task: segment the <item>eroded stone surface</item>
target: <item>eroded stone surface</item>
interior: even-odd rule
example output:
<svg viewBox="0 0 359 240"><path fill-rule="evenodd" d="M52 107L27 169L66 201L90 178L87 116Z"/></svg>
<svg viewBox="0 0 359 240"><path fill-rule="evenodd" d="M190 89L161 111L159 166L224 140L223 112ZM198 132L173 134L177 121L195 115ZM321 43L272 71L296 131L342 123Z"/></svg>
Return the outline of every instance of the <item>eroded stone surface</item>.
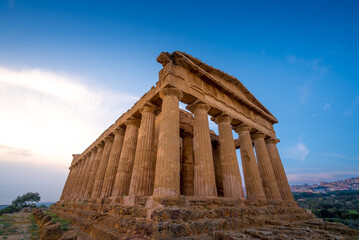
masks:
<svg viewBox="0 0 359 240"><path fill-rule="evenodd" d="M96 239L129 239L133 238L152 239L173 239L177 238L186 239L237 239L241 236L250 239L354 239L358 236L356 232L341 224L328 223L321 220L315 219L314 215L299 207L294 202L275 202L267 204L253 204L246 200L225 198L187 197L151 197L137 198L132 206L87 203L79 204L71 203L55 204L51 209Z"/></svg>

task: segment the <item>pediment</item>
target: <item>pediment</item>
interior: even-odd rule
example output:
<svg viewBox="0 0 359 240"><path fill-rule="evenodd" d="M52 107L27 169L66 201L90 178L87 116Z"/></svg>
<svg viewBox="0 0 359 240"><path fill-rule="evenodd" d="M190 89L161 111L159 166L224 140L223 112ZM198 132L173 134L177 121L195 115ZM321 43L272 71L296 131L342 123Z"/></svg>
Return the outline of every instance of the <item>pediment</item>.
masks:
<svg viewBox="0 0 359 240"><path fill-rule="evenodd" d="M164 66L169 62L173 62L175 64L180 65L192 73L198 76L205 81L211 82L212 84L216 84L216 86L228 95L237 99L245 104L250 108L262 115L273 123L277 123L278 121L270 111L258 100L254 96L238 79L220 70L215 68L188 54L178 51L176 51L171 54L166 52L161 53L156 60Z"/></svg>

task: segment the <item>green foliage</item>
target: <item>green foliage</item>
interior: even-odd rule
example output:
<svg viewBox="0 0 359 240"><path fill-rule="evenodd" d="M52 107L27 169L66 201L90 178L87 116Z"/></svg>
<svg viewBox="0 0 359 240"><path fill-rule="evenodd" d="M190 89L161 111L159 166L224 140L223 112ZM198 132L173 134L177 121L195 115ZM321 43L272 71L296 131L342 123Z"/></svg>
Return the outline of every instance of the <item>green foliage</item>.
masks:
<svg viewBox="0 0 359 240"><path fill-rule="evenodd" d="M0 211L0 215L4 214L5 213L12 213L17 212L21 210L21 207L18 207L11 205L9 206L8 206L5 208L1 210Z"/></svg>
<svg viewBox="0 0 359 240"><path fill-rule="evenodd" d="M65 219L60 218L57 214L50 212L44 212L44 214L47 214L51 216L52 217L52 221L57 222L61 223L60 224L61 229L64 231L68 230L68 226L71 224Z"/></svg>
<svg viewBox="0 0 359 240"><path fill-rule="evenodd" d="M47 206L42 204L42 205L39 206L39 208L44 209L48 209L48 207Z"/></svg>
<svg viewBox="0 0 359 240"><path fill-rule="evenodd" d="M33 216L33 215L32 213L29 217L29 218L31 222L31 224L29 228L29 231L31 235L31 239L40 239L38 238L39 236L39 228Z"/></svg>
<svg viewBox="0 0 359 240"><path fill-rule="evenodd" d="M293 193L294 198L295 198L300 206L306 209L310 209L317 217L324 219L331 222L339 222L347 225L352 228L359 229L359 191L334 191L336 192L320 193Z"/></svg>
<svg viewBox="0 0 359 240"><path fill-rule="evenodd" d="M2 239L6 239L8 237L5 237L5 236L10 235L14 233L16 233L17 229L15 225L14 227L15 219L15 218L10 215L11 216L8 216L4 215L0 217L0 227L1 225L0 232L0 236L4 236Z"/></svg>
<svg viewBox="0 0 359 240"><path fill-rule="evenodd" d="M40 193L34 192L36 193L29 192L21 196L18 196L14 201L13 199L12 205L16 206L17 207L21 207L21 208L29 206L36 202L39 202L41 198L39 194Z"/></svg>

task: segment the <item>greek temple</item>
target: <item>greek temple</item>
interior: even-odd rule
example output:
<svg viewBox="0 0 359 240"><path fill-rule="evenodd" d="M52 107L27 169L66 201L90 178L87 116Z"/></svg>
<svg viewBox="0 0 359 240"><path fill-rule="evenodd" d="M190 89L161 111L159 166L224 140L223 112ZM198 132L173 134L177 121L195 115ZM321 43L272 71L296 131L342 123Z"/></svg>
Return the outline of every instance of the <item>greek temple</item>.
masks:
<svg viewBox="0 0 359 240"><path fill-rule="evenodd" d="M282 201L294 201L291 192L276 144L278 143L273 126L278 120L235 78L214 68L183 52L161 53L156 60L163 65L157 84L148 92L129 110L124 114L81 154L74 154L69 174L60 200L89 200L117 202L121 196L175 196L179 195L215 197L246 198L252 202L271 200ZM236 152L239 147L246 194L244 192ZM208 116L218 125L218 136L210 130ZM186 111L179 109L179 102L187 104ZM238 135L238 139L234 139L232 128Z"/></svg>

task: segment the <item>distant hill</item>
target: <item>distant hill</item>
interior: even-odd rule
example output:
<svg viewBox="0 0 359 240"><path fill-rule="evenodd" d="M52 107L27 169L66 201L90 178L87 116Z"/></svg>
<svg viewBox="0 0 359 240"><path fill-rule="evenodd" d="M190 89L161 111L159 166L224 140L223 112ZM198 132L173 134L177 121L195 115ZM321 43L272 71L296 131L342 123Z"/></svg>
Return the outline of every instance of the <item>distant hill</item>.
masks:
<svg viewBox="0 0 359 240"><path fill-rule="evenodd" d="M48 207L56 202L41 202L36 204L38 206L44 205Z"/></svg>
<svg viewBox="0 0 359 240"><path fill-rule="evenodd" d="M359 177L354 177L352 178L351 178L339 181L331 182L320 182L320 184L313 184L312 186L308 184L300 185L292 185L291 187L291 191L299 193L303 192L310 193L324 193L336 191L352 191L359 190Z"/></svg>
<svg viewBox="0 0 359 240"><path fill-rule="evenodd" d="M0 210L5 208L10 205L0 205Z"/></svg>

